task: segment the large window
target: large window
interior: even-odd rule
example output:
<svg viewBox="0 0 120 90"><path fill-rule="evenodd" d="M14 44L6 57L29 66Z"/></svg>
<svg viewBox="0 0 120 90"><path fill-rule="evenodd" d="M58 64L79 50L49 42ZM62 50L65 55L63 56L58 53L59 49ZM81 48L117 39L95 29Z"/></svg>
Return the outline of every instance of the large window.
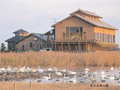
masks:
<svg viewBox="0 0 120 90"><path fill-rule="evenodd" d="M70 33L71 35L75 34L79 32L79 27L70 27Z"/></svg>
<svg viewBox="0 0 120 90"><path fill-rule="evenodd" d="M103 42L107 42L114 43L115 41L115 36L113 35L105 34L99 33L95 33L95 39L97 40L101 40Z"/></svg>

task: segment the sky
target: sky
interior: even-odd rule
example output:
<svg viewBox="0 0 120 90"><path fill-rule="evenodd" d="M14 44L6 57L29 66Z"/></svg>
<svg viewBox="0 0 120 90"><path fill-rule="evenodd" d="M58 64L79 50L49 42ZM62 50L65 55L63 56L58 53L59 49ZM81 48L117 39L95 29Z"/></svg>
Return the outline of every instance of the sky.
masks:
<svg viewBox="0 0 120 90"><path fill-rule="evenodd" d="M89 11L94 12L99 15L103 17L103 19L102 20L108 23L118 29L120 29L120 0L0 0L0 44L3 43L5 43L5 40L13 36L13 32L19 29L24 29L29 32L32 33L44 33L52 29L51 25L52 25L56 22L61 20L67 17L71 13L78 9L81 9ZM116 32L116 43L120 45L120 30L119 30L117 31Z"/></svg>

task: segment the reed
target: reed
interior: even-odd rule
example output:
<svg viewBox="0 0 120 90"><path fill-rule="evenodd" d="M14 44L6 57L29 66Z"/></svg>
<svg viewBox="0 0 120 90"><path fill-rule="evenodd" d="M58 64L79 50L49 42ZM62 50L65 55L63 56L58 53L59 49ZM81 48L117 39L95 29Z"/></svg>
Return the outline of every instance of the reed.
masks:
<svg viewBox="0 0 120 90"><path fill-rule="evenodd" d="M120 52L114 51L107 51L91 52L87 52L83 53L79 52L61 52L47 51L49 52L45 51L47 52L32 52L16 53L12 52L8 53L0 53L0 66L9 66L16 67L20 66L20 67L25 65L28 66L34 67L39 66L43 66L47 67L51 66L62 67L75 67L92 66L116 66L116 67L120 66Z"/></svg>

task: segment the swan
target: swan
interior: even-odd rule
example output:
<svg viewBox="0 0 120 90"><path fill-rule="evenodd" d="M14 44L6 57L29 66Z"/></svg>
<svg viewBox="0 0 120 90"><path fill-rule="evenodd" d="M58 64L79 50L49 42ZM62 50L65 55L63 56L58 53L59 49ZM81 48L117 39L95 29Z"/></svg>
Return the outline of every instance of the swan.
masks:
<svg viewBox="0 0 120 90"><path fill-rule="evenodd" d="M64 73L64 79L69 79L69 76L66 76Z"/></svg>
<svg viewBox="0 0 120 90"><path fill-rule="evenodd" d="M111 67L110 70L114 70L114 67Z"/></svg>
<svg viewBox="0 0 120 90"><path fill-rule="evenodd" d="M120 70L120 67L117 69Z"/></svg>
<svg viewBox="0 0 120 90"><path fill-rule="evenodd" d="M92 77L90 78L92 82L93 83L96 81L95 77Z"/></svg>
<svg viewBox="0 0 120 90"><path fill-rule="evenodd" d="M99 74L98 73L97 69L95 72L92 73L95 75Z"/></svg>
<svg viewBox="0 0 120 90"><path fill-rule="evenodd" d="M20 73L21 71L22 73L27 71L25 68L25 66L21 68L19 68Z"/></svg>
<svg viewBox="0 0 120 90"><path fill-rule="evenodd" d="M48 76L43 77L43 79L50 80L52 79L51 76L50 72L48 75Z"/></svg>
<svg viewBox="0 0 120 90"><path fill-rule="evenodd" d="M68 70L64 69L62 70L60 71L64 73Z"/></svg>
<svg viewBox="0 0 120 90"><path fill-rule="evenodd" d="M107 81L105 79L105 76L103 74L100 78L101 81L103 82Z"/></svg>
<svg viewBox="0 0 120 90"><path fill-rule="evenodd" d="M76 75L77 73L78 72L68 71L68 74L72 75Z"/></svg>
<svg viewBox="0 0 120 90"><path fill-rule="evenodd" d="M1 68L0 71L4 72L8 71L4 68Z"/></svg>
<svg viewBox="0 0 120 90"><path fill-rule="evenodd" d="M38 71L36 69L32 69L30 70L34 73Z"/></svg>
<svg viewBox="0 0 120 90"><path fill-rule="evenodd" d="M105 75L105 73L104 69L102 69L100 74L103 75Z"/></svg>
<svg viewBox="0 0 120 90"><path fill-rule="evenodd" d="M7 72L11 72L12 69L9 65L7 68Z"/></svg>
<svg viewBox="0 0 120 90"><path fill-rule="evenodd" d="M37 72L39 73L43 73L43 70L39 67L38 66Z"/></svg>
<svg viewBox="0 0 120 90"><path fill-rule="evenodd" d="M48 68L48 69L46 70L50 72L54 70L52 68Z"/></svg>
<svg viewBox="0 0 120 90"><path fill-rule="evenodd" d="M55 71L55 74L59 76L60 76L64 75L60 72L58 72L56 67L54 67Z"/></svg>
<svg viewBox="0 0 120 90"><path fill-rule="evenodd" d="M77 75L75 75L71 80L70 78L70 82L74 82L72 83L75 84L77 83L77 78L76 80Z"/></svg>
<svg viewBox="0 0 120 90"><path fill-rule="evenodd" d="M89 70L89 68L85 68L85 74L88 74Z"/></svg>
<svg viewBox="0 0 120 90"><path fill-rule="evenodd" d="M113 76L108 77L109 80L114 80L116 78Z"/></svg>
<svg viewBox="0 0 120 90"><path fill-rule="evenodd" d="M28 73L31 72L31 68L29 67L26 68L26 69Z"/></svg>

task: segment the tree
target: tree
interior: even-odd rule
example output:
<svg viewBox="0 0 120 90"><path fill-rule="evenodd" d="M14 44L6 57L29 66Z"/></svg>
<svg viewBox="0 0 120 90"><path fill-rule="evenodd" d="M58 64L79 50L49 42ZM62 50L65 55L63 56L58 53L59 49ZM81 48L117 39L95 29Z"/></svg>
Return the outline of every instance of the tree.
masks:
<svg viewBox="0 0 120 90"><path fill-rule="evenodd" d="M5 48L5 44L3 42L1 45L1 52L4 52L6 47Z"/></svg>

